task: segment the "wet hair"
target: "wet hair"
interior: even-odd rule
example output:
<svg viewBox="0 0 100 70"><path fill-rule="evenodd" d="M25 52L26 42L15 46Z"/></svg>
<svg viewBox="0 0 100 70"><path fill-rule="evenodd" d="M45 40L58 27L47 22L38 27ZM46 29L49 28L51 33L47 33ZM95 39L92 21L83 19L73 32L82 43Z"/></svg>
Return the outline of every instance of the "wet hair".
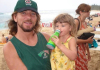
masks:
<svg viewBox="0 0 100 70"><path fill-rule="evenodd" d="M9 34L11 34L12 36L16 36L15 35L17 32L17 24L14 20L14 14L16 16L18 12L13 12L12 17L9 21L8 24L9 30ZM35 33L38 33L41 26L40 25L40 16L41 15L37 14L36 13L37 19L35 26L33 30Z"/></svg>
<svg viewBox="0 0 100 70"><path fill-rule="evenodd" d="M80 14L80 11L85 12L89 12L91 10L91 6L87 4L81 3L83 4L80 4L76 10L76 13L79 14Z"/></svg>
<svg viewBox="0 0 100 70"><path fill-rule="evenodd" d="M56 23L68 23L71 27L70 35L74 37L76 37L77 31L76 26L74 20L74 18L70 15L66 13L61 13L63 14L59 14L53 21L53 27L55 32L55 29Z"/></svg>

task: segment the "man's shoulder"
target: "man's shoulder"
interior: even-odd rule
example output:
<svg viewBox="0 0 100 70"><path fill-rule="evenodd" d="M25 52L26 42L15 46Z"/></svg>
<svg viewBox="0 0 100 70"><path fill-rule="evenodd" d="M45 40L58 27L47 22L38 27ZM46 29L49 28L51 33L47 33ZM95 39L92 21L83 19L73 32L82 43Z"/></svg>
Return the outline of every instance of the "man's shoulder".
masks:
<svg viewBox="0 0 100 70"><path fill-rule="evenodd" d="M4 45L3 50L4 51L8 51L8 52L12 50L13 48L14 50L14 48L13 44L9 41Z"/></svg>
<svg viewBox="0 0 100 70"><path fill-rule="evenodd" d="M43 35L46 39L48 41L50 37L50 35L44 32L42 32Z"/></svg>

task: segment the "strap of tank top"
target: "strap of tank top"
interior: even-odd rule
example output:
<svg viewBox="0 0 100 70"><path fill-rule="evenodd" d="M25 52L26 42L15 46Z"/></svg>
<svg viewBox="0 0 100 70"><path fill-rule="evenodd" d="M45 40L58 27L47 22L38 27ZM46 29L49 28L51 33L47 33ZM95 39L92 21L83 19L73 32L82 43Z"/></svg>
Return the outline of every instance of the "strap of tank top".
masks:
<svg viewBox="0 0 100 70"><path fill-rule="evenodd" d="M67 40L68 43L69 41L72 37L71 35Z"/></svg>
<svg viewBox="0 0 100 70"><path fill-rule="evenodd" d="M80 28L80 20L77 18L74 19L78 20L78 23L79 21L77 32Z"/></svg>

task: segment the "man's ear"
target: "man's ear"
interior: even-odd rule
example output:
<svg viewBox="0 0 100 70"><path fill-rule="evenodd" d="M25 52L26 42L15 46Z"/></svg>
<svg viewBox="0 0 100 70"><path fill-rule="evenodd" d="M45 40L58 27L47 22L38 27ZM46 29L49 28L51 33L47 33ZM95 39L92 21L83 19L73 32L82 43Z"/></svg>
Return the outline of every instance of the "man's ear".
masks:
<svg viewBox="0 0 100 70"><path fill-rule="evenodd" d="M14 21L17 22L17 14L14 14L13 17Z"/></svg>

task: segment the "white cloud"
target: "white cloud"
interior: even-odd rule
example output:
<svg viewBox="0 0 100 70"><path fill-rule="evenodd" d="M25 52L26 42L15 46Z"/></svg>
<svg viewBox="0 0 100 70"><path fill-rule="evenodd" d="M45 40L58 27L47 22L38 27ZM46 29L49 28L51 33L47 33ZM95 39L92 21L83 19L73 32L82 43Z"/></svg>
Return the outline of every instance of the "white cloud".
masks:
<svg viewBox="0 0 100 70"><path fill-rule="evenodd" d="M17 1L18 0L0 0L0 12L12 12Z"/></svg>
<svg viewBox="0 0 100 70"><path fill-rule="evenodd" d="M33 1L37 2L38 6L38 9L41 10L63 10L72 9L76 9L79 4L84 3L89 4L90 5L95 4L99 5L100 4L100 0L35 0ZM0 0L0 12L12 12L17 1L18 0Z"/></svg>

